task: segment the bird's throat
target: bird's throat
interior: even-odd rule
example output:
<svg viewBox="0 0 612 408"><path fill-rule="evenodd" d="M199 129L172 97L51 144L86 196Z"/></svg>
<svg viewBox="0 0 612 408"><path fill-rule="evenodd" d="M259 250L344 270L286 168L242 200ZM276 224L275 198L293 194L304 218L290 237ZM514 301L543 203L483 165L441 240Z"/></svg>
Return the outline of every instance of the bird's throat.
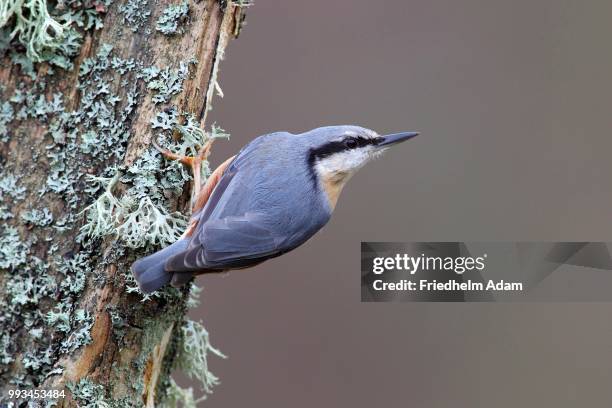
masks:
<svg viewBox="0 0 612 408"><path fill-rule="evenodd" d="M333 211L337 203L338 198L343 188L350 177L350 173L335 173L332 175L324 176L322 179L322 184L328 200L330 206Z"/></svg>

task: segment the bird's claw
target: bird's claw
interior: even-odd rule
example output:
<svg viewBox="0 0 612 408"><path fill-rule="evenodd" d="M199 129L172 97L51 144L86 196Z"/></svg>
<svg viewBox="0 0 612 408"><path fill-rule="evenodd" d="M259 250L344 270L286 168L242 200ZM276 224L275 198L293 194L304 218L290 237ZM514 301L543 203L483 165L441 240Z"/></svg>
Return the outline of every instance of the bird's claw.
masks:
<svg viewBox="0 0 612 408"><path fill-rule="evenodd" d="M176 160L188 166L193 167L194 161L194 157L184 156L178 155L172 152L168 149L162 147L158 144L156 139L152 139L152 144L155 148L157 150L161 153L164 158L171 160Z"/></svg>
<svg viewBox="0 0 612 408"><path fill-rule="evenodd" d="M172 160L176 160L192 168L194 179L194 187L192 191L192 202L194 201L194 197L197 197L199 193L201 185L201 163L208 158L212 147L212 143L214 139L210 139L204 146L198 146L198 152L195 157L185 156L176 154L167 149L160 146L154 137L152 141L153 146L167 159Z"/></svg>

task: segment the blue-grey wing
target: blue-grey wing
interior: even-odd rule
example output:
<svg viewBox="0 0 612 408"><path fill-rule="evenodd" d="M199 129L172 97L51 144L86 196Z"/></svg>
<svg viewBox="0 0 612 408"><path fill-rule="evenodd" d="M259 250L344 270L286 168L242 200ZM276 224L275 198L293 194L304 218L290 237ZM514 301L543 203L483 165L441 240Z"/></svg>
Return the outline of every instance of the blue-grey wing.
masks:
<svg viewBox="0 0 612 408"><path fill-rule="evenodd" d="M269 149L271 144L266 145L265 140L283 135L294 136L285 132L279 132L270 134L257 138L250 143L243 147L226 169L212 193L207 203L199 213L193 215L201 223L209 219L214 212L217 217L221 211L228 212L233 212L227 207L241 206L245 204L244 200L231 202L234 199L233 194L236 190L240 191L243 198L248 198L253 196L251 193L258 188L257 183L253 181L254 175L261 175L261 168L274 159L273 155L262 154L262 150ZM233 186L227 191L228 187L233 183Z"/></svg>
<svg viewBox="0 0 612 408"><path fill-rule="evenodd" d="M284 235L279 236L270 226L263 215L259 213L247 213L242 216L230 216L205 223L199 232L206 262L212 264L231 260L238 257L243 258L264 256L275 252L280 249L285 237Z"/></svg>
<svg viewBox="0 0 612 408"><path fill-rule="evenodd" d="M193 237L187 250L175 256L166 264L168 269L175 271L214 269L227 269L243 267L254 264L292 249L286 245L287 240L285 235L279 235L268 221L266 221L266 216L260 213L246 213L242 216L230 216L205 222L197 232L197 236Z"/></svg>

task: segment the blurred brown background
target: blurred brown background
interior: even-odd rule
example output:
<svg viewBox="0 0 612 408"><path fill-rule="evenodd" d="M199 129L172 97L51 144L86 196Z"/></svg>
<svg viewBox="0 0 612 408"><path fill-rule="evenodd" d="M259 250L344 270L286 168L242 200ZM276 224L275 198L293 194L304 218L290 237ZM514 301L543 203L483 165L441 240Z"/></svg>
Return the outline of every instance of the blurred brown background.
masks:
<svg viewBox="0 0 612 408"><path fill-rule="evenodd" d="M210 366L223 382L204 405L211 407L450 407L545 407L612 406L612 304L360 304L360 241L400 241L609 240L612 235L611 131L612 67L612 1L393 0L385 1L345 0L258 0L248 13L248 23L239 39L231 43L219 77L226 99L217 99L210 117L232 133L232 141L215 144L213 161L219 163L259 134L280 130L300 132L326 124L358 124L383 132L419 130L422 136L387 153L385 157L363 169L346 187L330 224L302 248L252 269L223 276L205 276L196 281L204 287L201 307L190 314L203 320L214 342L230 359L213 359Z"/></svg>

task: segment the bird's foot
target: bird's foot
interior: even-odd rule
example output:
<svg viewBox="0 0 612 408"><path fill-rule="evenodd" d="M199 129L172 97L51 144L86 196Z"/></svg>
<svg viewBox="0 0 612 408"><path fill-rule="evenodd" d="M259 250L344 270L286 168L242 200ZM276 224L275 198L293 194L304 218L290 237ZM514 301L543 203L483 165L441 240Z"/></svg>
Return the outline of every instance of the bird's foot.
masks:
<svg viewBox="0 0 612 408"><path fill-rule="evenodd" d="M160 146L154 138L152 143L156 150L157 150L161 153L163 157L169 160L176 160L190 167L195 170L194 166L198 160L200 163L208 158L212 145L212 139L207 142L204 146L199 147L198 153L195 157L187 156L183 156L176 154L172 152L168 149Z"/></svg>
<svg viewBox="0 0 612 408"><path fill-rule="evenodd" d="M201 165L203 161L207 160L212 147L212 143L214 139L210 139L205 145L199 147L197 155L195 157L183 156L176 154L167 149L160 146L154 138L152 141L153 146L167 159L172 160L176 160L192 168L194 180L194 184L192 192L192 204L198 196L201 188Z"/></svg>

